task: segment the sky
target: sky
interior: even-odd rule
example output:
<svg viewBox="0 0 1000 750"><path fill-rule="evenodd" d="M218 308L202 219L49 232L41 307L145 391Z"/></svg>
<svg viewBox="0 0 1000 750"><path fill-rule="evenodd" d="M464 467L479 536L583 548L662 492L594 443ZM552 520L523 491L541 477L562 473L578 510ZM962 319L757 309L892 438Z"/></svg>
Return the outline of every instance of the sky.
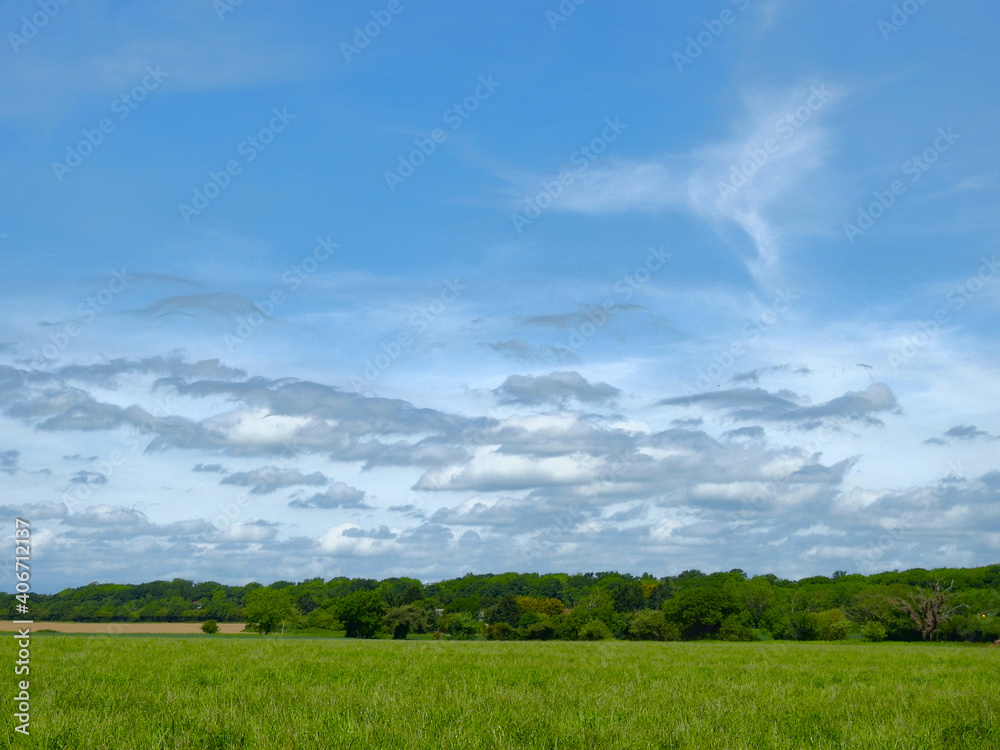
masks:
<svg viewBox="0 0 1000 750"><path fill-rule="evenodd" d="M179 577L233 584L341 576L444 579L467 573L728 570L790 577L1000 562L1000 279L997 196L1000 185L1000 10L995 3L728 0L682 3L565 0L278 2L183 0L162 4L5 0L0 23L0 486L10 544L16 517L31 523L32 588L47 594L93 581L131 583Z"/></svg>

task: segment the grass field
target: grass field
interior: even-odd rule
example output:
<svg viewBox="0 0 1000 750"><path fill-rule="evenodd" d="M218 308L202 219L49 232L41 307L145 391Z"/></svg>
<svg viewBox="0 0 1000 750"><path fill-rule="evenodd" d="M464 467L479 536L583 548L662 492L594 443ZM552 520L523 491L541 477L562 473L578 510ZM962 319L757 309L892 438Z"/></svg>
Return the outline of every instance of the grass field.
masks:
<svg viewBox="0 0 1000 750"><path fill-rule="evenodd" d="M100 623L35 621L32 625L32 633L45 630L63 633L115 635L128 634L201 634L201 622L156 623L152 622L128 623ZM244 623L217 623L221 634L235 634L243 632L246 627ZM25 626L9 621L0 621L0 632L14 632Z"/></svg>
<svg viewBox="0 0 1000 750"><path fill-rule="evenodd" d="M7 732L0 747L141 750L148 748L346 748L358 749L597 748L856 748L873 749L1000 748L1000 650L942 645L898 644L825 645L803 644L362 641L247 637L196 637L43 635L31 638L31 738Z"/></svg>

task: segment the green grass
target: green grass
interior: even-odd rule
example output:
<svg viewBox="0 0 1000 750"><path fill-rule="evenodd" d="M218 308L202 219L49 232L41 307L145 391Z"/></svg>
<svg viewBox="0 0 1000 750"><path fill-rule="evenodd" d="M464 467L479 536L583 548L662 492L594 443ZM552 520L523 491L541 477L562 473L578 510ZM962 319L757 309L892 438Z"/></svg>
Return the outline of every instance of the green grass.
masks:
<svg viewBox="0 0 1000 750"><path fill-rule="evenodd" d="M810 645L802 644L357 641L339 639L221 638L199 636L179 638L43 636L32 640L31 738L7 732L0 747L145 749L150 748L322 748L388 749L569 748L751 748L1000 749L1000 650L917 644Z"/></svg>

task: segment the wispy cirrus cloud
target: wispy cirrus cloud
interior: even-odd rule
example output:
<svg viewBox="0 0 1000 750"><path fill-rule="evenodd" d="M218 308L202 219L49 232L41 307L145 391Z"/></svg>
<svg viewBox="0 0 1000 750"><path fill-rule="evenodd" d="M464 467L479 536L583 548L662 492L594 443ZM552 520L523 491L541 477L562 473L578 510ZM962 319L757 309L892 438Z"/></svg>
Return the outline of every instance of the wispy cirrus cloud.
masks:
<svg viewBox="0 0 1000 750"><path fill-rule="evenodd" d="M753 253L744 260L759 282L771 278L787 250L786 240L809 229L804 211L812 212L816 207L813 196L823 188L809 181L809 176L827 165L832 151L830 132L823 123L828 109L845 94L843 89L822 81L778 91L745 90L741 98L743 113L732 122L732 137L678 153L657 155L642 159L606 158L580 174L551 205L550 211L603 215L630 212L685 212L709 223L723 233L735 225L752 243ZM541 177L520 175L510 194L519 199L535 190Z"/></svg>

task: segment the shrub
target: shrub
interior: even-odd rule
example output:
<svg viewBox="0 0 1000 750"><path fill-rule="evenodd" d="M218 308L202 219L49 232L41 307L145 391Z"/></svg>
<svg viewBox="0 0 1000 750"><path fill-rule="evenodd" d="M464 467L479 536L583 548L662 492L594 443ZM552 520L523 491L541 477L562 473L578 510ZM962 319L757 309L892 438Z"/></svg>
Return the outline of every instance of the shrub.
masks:
<svg viewBox="0 0 1000 750"><path fill-rule="evenodd" d="M720 640L738 642L749 642L756 641L757 638L753 630L743 619L736 615L729 615L723 622L716 636Z"/></svg>
<svg viewBox="0 0 1000 750"><path fill-rule="evenodd" d="M863 624L860 628L860 633L866 640L876 642L884 641L887 636L886 628L880 623L874 621L870 621Z"/></svg>
<svg viewBox="0 0 1000 750"><path fill-rule="evenodd" d="M547 620L543 620L535 623L528 627L526 633L526 639L531 640L552 640L556 634L553 624Z"/></svg>
<svg viewBox="0 0 1000 750"><path fill-rule="evenodd" d="M853 627L851 622L846 619L835 621L829 624L826 630L830 640L846 640Z"/></svg>
<svg viewBox="0 0 1000 750"><path fill-rule="evenodd" d="M497 603L486 612L486 621L491 624L506 623L514 627L518 626L522 611L518 605L515 597L511 594L506 594L501 596Z"/></svg>
<svg viewBox="0 0 1000 750"><path fill-rule="evenodd" d="M218 633L219 629L218 624L215 620L207 620L201 625L201 629L203 633L209 634L213 634Z"/></svg>
<svg viewBox="0 0 1000 750"><path fill-rule="evenodd" d="M783 619L780 623L774 634L776 638L783 640L819 640L821 633L820 625L815 614L808 612L800 612Z"/></svg>
<svg viewBox="0 0 1000 750"><path fill-rule="evenodd" d="M517 639L517 633L514 627L506 622L500 622L486 627L486 636L487 640L493 640L508 641Z"/></svg>
<svg viewBox="0 0 1000 750"><path fill-rule="evenodd" d="M579 639L586 641L612 640L613 634L605 623L597 619L593 619L582 626L579 632Z"/></svg>
<svg viewBox="0 0 1000 750"><path fill-rule="evenodd" d="M519 618L518 627L523 628L529 628L535 624L541 622L544 618L542 615L535 611L527 611Z"/></svg>
<svg viewBox="0 0 1000 750"><path fill-rule="evenodd" d="M656 611L647 609L636 614L630 623L628 629L628 635L632 640L651 641L673 641L680 640L680 631L678 626L674 623L667 621L665 614L661 611Z"/></svg>
<svg viewBox="0 0 1000 750"><path fill-rule="evenodd" d="M823 640L841 640L846 639L852 628L850 621L846 619L842 611L838 609L832 609L812 615L818 627L818 639Z"/></svg>
<svg viewBox="0 0 1000 750"><path fill-rule="evenodd" d="M972 642L993 642L1000 638L1000 617L977 614L954 615L942 626L941 631L942 637L952 640L958 640Z"/></svg>
<svg viewBox="0 0 1000 750"><path fill-rule="evenodd" d="M324 629L334 631L345 630L344 626L340 623L329 609L319 608L311 611L306 618L306 622L308 627Z"/></svg>
<svg viewBox="0 0 1000 750"><path fill-rule="evenodd" d="M446 632L454 639L459 640L473 640L480 630L480 623L474 618L466 612L457 612L446 616L444 624Z"/></svg>

